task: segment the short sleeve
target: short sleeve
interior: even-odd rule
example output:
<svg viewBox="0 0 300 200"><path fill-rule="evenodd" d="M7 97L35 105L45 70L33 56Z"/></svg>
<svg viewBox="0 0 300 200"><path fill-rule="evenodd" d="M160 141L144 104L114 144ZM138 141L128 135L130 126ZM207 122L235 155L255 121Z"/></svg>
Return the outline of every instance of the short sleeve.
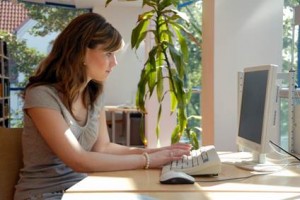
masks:
<svg viewBox="0 0 300 200"><path fill-rule="evenodd" d="M104 96L105 96L103 92L101 95L99 95L94 104L96 110L101 111L104 107Z"/></svg>
<svg viewBox="0 0 300 200"><path fill-rule="evenodd" d="M56 110L60 110L60 106L58 102L59 101L57 93L55 89L51 87L47 86L38 86L31 88L27 89L25 95L25 99L23 109L33 108L35 107L44 108L48 108Z"/></svg>

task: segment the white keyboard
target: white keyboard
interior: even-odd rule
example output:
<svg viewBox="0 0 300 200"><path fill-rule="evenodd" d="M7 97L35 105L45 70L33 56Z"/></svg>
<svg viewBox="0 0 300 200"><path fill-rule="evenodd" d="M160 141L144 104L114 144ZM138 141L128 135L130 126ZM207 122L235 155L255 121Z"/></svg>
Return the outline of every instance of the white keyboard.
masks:
<svg viewBox="0 0 300 200"><path fill-rule="evenodd" d="M192 150L190 156L185 156L180 160L174 161L170 164L166 165L162 168L162 174L166 172L171 170L176 171L180 171L190 175L217 175L220 173L221 169L221 162L219 157L216 151L214 146L203 146L196 150Z"/></svg>

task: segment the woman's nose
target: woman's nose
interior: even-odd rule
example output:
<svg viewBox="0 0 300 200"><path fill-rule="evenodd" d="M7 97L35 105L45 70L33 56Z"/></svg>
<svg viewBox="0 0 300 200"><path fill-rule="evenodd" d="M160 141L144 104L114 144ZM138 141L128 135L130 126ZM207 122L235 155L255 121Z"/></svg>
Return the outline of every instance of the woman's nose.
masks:
<svg viewBox="0 0 300 200"><path fill-rule="evenodd" d="M111 67L114 67L118 64L117 59L115 55L113 55L112 58L111 63Z"/></svg>

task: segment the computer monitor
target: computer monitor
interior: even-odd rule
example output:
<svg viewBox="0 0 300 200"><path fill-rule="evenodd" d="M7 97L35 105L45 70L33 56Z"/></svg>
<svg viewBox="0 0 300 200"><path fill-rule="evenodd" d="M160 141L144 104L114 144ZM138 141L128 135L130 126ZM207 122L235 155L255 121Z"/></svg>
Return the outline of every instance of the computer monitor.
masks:
<svg viewBox="0 0 300 200"><path fill-rule="evenodd" d="M241 78L242 80L240 84L241 89L240 90L241 95L239 111L239 125L237 139L237 143L240 149L253 153L251 162L239 163L239 167L240 167L252 170L256 170L258 164L262 164L266 162L266 154L270 152L269 140L272 140L277 143L279 136L279 129L277 117L278 113L278 97L279 87L277 83L277 65L263 65L259 66L254 66L245 68Z"/></svg>

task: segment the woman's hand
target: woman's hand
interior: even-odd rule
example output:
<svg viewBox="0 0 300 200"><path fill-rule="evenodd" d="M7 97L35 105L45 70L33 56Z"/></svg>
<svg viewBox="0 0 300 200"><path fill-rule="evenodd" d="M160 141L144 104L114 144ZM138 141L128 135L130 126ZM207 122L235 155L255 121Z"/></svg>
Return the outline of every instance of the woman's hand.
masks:
<svg viewBox="0 0 300 200"><path fill-rule="evenodd" d="M177 149L188 150L190 151L192 147L190 144L182 143L175 143L177 144L173 144L169 146L159 148L159 149L164 150L172 150Z"/></svg>
<svg viewBox="0 0 300 200"><path fill-rule="evenodd" d="M188 150L190 151L192 147L190 144L181 143L177 143L175 144L171 144L173 145L158 148L146 149L146 152L149 153L153 153L158 151L167 150L174 150L178 149L183 150Z"/></svg>
<svg viewBox="0 0 300 200"><path fill-rule="evenodd" d="M191 145L188 144L178 143L176 144L175 144L165 147L158 148L150 152L149 151L149 155L150 163L149 168L161 168L162 166L167 164L175 160L180 160L185 155L190 155Z"/></svg>

